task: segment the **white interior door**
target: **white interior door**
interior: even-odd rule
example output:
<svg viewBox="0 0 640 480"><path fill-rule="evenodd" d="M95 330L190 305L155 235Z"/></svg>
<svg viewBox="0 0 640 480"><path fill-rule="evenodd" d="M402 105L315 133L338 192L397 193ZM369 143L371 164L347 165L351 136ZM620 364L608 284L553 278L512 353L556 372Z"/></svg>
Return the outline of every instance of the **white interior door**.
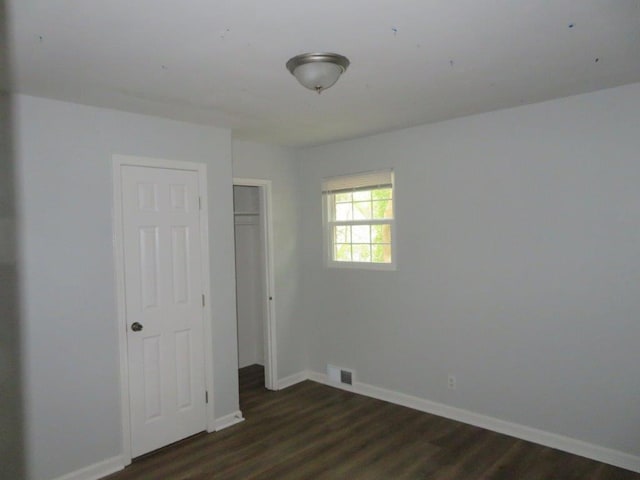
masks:
<svg viewBox="0 0 640 480"><path fill-rule="evenodd" d="M121 170L125 295L132 457L138 456L206 429L203 316L198 173L193 171L133 166L123 166Z"/></svg>

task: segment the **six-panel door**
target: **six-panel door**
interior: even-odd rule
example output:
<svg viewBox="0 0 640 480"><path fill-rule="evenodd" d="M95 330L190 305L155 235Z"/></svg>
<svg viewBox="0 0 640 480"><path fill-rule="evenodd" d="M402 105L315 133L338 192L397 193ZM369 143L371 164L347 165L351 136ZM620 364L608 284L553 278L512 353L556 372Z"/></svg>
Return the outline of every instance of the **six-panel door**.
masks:
<svg viewBox="0 0 640 480"><path fill-rule="evenodd" d="M129 369L132 457L138 456L206 429L202 287L198 179L198 172L192 171L130 166L123 166L121 171L124 244L126 314Z"/></svg>

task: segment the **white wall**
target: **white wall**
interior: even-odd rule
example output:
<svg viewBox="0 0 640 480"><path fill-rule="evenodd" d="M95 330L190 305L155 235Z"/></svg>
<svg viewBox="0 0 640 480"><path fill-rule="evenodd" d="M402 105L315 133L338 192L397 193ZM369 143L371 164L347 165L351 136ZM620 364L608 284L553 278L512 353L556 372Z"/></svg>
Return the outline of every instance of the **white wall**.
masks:
<svg viewBox="0 0 640 480"><path fill-rule="evenodd" d="M28 463L32 480L51 479L118 455L122 452L117 333L112 218L112 154L121 154L192 161L206 163L208 169L212 290L210 296L213 314L214 390L215 412L217 419L238 410L237 361L233 243L231 146L230 131L19 95L17 99L17 151L21 209L21 243L24 272L22 286L26 356L26 396Z"/></svg>
<svg viewBox="0 0 640 480"><path fill-rule="evenodd" d="M20 374L21 370L20 359L20 328L18 302L18 271L16 259L16 218L14 180L14 167L12 147L12 135L11 100L8 94L0 92L0 466L1 476L18 480L24 477L23 466L22 402ZM0 19L0 41L4 40L4 22ZM5 63L0 57L0 71L7 72ZM0 85L3 84L3 76L0 72ZM4 12L0 3L0 16Z"/></svg>
<svg viewBox="0 0 640 480"><path fill-rule="evenodd" d="M265 319L264 310L265 288L264 257L263 253L264 247L260 195L259 187L249 186L233 186L235 221L235 246L236 290L238 337L238 364L240 368L256 364L264 365L264 325Z"/></svg>
<svg viewBox="0 0 640 480"><path fill-rule="evenodd" d="M278 374L280 379L299 372L307 367L306 334L306 326L300 312L300 275L299 254L301 245L299 235L299 215L298 164L291 149L250 142L233 140L233 173L234 177L272 180L272 203L273 217L275 290L273 295L277 326Z"/></svg>
<svg viewBox="0 0 640 480"><path fill-rule="evenodd" d="M308 342L311 369L322 373L327 363L355 369L360 381L640 456L640 347L640 83L628 86L298 151L301 164L303 307L309 323ZM398 271L365 271L322 268L321 177L384 168L395 168ZM447 374L457 376L457 390L447 390Z"/></svg>

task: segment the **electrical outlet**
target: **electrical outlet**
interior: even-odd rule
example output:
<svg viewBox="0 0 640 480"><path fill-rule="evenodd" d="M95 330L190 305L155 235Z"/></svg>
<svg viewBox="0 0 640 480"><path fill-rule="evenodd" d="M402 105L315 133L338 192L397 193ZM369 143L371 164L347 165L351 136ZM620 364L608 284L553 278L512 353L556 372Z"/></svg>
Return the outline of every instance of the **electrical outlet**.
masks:
<svg viewBox="0 0 640 480"><path fill-rule="evenodd" d="M449 375L448 378L448 388L454 390L455 390L456 386L456 379L454 375Z"/></svg>

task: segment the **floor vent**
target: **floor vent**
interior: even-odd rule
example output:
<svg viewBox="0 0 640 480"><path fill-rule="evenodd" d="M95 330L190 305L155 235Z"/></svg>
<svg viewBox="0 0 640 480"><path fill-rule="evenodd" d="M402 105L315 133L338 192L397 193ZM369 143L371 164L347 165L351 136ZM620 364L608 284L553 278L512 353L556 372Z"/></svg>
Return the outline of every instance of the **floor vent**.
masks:
<svg viewBox="0 0 640 480"><path fill-rule="evenodd" d="M353 370L348 369L331 365L327 365L327 376L329 381L346 385L353 385L355 373Z"/></svg>

